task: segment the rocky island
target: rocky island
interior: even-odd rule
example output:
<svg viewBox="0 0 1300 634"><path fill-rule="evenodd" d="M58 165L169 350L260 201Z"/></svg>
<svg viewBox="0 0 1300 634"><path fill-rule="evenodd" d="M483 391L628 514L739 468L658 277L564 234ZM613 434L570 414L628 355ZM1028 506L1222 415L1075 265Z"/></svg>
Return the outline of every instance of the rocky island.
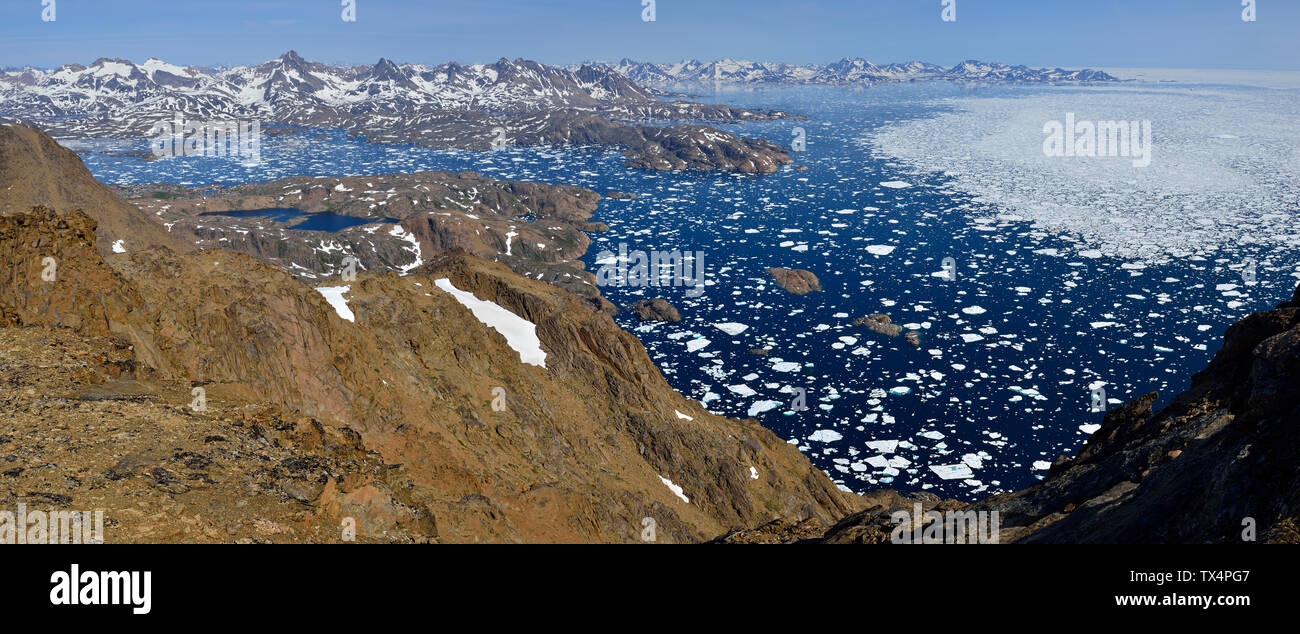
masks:
<svg viewBox="0 0 1300 634"><path fill-rule="evenodd" d="M778 286L789 293L800 296L813 292L818 292L822 290L818 278L808 270L778 268L766 268L766 273L773 278Z"/></svg>
<svg viewBox="0 0 1300 634"><path fill-rule="evenodd" d="M679 311L667 301L659 298L641 300L628 308L641 320L646 321L680 322L681 318Z"/></svg>

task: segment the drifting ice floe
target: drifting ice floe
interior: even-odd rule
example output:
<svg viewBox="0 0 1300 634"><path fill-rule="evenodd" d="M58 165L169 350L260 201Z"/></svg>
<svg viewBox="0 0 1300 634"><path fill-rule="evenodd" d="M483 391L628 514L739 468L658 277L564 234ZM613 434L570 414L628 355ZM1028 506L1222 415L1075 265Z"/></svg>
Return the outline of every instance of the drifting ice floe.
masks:
<svg viewBox="0 0 1300 634"><path fill-rule="evenodd" d="M842 435L839 433L832 430L820 429L812 433L808 438L809 441L826 443L838 441L842 439Z"/></svg>
<svg viewBox="0 0 1300 634"><path fill-rule="evenodd" d="M930 470L944 480L967 479L973 477L973 472L969 466L965 464L953 464L955 465L929 466Z"/></svg>
<svg viewBox="0 0 1300 634"><path fill-rule="evenodd" d="M788 362L777 359L773 359L773 364L772 369L779 372L793 372L801 368L802 364L795 362Z"/></svg>
<svg viewBox="0 0 1300 634"><path fill-rule="evenodd" d="M715 327L730 335L738 335L748 329L750 327L745 324L730 322L732 323L724 323L714 324Z"/></svg>

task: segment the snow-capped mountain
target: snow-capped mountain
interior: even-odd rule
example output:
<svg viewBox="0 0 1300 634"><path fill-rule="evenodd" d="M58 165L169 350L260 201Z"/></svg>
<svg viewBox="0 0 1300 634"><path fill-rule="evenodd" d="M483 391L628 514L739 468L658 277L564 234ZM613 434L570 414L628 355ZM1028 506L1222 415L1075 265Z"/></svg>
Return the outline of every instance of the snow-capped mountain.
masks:
<svg viewBox="0 0 1300 634"><path fill-rule="evenodd" d="M608 66L555 67L521 59L469 65L452 62L436 66L395 63L385 58L370 66L335 66L306 60L291 50L280 58L257 65L228 68L180 67L154 58L138 65L128 60L100 59L88 66L73 64L50 70L27 68L0 72L0 119L30 124L60 138L106 137L143 140L182 134L188 142L206 135L196 127L209 121L254 121L278 135L293 134L295 128L339 128L372 142L480 150L498 147L499 143L524 145L565 144L622 148L630 163L650 169L718 169L768 173L789 160L780 146L685 122L731 123L790 117L786 113L683 101L666 101ZM182 133L169 123L180 119Z"/></svg>
<svg viewBox="0 0 1300 634"><path fill-rule="evenodd" d="M154 58L138 65L127 60L100 59L88 66L73 63L50 71L30 68L0 73L0 115L29 120L103 114L122 124L156 120L158 111L181 111L192 117L253 117L290 125L336 125L353 115L380 113L401 116L431 111L466 111L492 115L510 115L565 110L593 112L643 111L666 105L624 76L604 67L558 68L524 60L501 60L492 64L463 65L452 62L433 67L416 64L398 64L383 58L372 66L341 67L306 61L293 50L277 59L259 65L220 69L181 67Z"/></svg>
<svg viewBox="0 0 1300 634"><path fill-rule="evenodd" d="M715 84L739 84L834 85L870 84L910 81L994 81L1023 82L1082 82L1117 81L1114 77L1096 70L1033 69L1028 67L968 60L950 68L918 61L880 65L858 58L846 58L830 64L801 65L766 62L740 61L728 59L706 63L694 60L665 64L638 62L626 59L607 66L639 84L659 88Z"/></svg>

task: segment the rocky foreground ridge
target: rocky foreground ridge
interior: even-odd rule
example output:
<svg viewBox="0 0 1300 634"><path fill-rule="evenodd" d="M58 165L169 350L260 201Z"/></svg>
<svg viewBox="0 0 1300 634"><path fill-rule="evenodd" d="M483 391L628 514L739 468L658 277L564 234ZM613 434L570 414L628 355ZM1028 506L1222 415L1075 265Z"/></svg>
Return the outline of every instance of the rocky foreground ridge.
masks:
<svg viewBox="0 0 1300 634"><path fill-rule="evenodd" d="M638 341L586 300L461 250L433 253L407 274L362 272L339 292L347 313L321 292L275 266L225 249L177 249L140 240L121 254L97 234L100 225L134 227L121 200L83 211L42 207L0 216L0 508L104 509L107 541L340 541L344 518L357 520L358 541L437 542L642 542L652 522L657 543L691 542L776 519L830 521L860 508L857 497L844 493L791 446L753 420L722 419L671 389ZM544 367L524 362L520 352L443 286L448 285L530 321L545 357ZM44 170L48 151L30 156L22 169L28 178L68 177L64 183L32 181L31 191L63 191L65 201L95 189L87 174Z"/></svg>
<svg viewBox="0 0 1300 634"><path fill-rule="evenodd" d="M9 357L0 369L5 388L0 506L55 500L63 508L102 508L119 521L151 526L147 532L116 532L124 540L284 538L331 541L343 507L364 520L368 539L414 541L640 541L643 517L655 520L660 541L686 542L779 516L835 518L856 505L792 447L754 421L724 420L671 390L638 342L602 313L558 288L464 253L444 254L408 276L361 274L344 295L355 321L347 321L315 290L276 268L243 255L214 249L181 254L162 248L103 257L94 247L94 222L83 215L40 210L0 217L0 242L6 279L0 287L0 322ZM533 322L546 357L545 368L524 364L503 338L435 284L442 279ZM256 525L255 518L227 504L246 498L280 533L225 532L229 524ZM42 280L42 263L47 256L59 262L56 282ZM192 406L194 387L205 389L206 408ZM143 516L117 513L141 501Z"/></svg>

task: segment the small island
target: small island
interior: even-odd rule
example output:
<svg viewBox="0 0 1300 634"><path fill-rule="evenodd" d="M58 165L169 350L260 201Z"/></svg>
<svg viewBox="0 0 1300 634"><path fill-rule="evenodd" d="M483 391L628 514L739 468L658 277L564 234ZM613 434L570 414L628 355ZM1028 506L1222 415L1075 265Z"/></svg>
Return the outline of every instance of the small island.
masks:
<svg viewBox="0 0 1300 634"><path fill-rule="evenodd" d="M820 292L822 288L816 275L806 270L779 268L767 268L766 273L771 276L782 289L794 295L802 296L812 292Z"/></svg>

